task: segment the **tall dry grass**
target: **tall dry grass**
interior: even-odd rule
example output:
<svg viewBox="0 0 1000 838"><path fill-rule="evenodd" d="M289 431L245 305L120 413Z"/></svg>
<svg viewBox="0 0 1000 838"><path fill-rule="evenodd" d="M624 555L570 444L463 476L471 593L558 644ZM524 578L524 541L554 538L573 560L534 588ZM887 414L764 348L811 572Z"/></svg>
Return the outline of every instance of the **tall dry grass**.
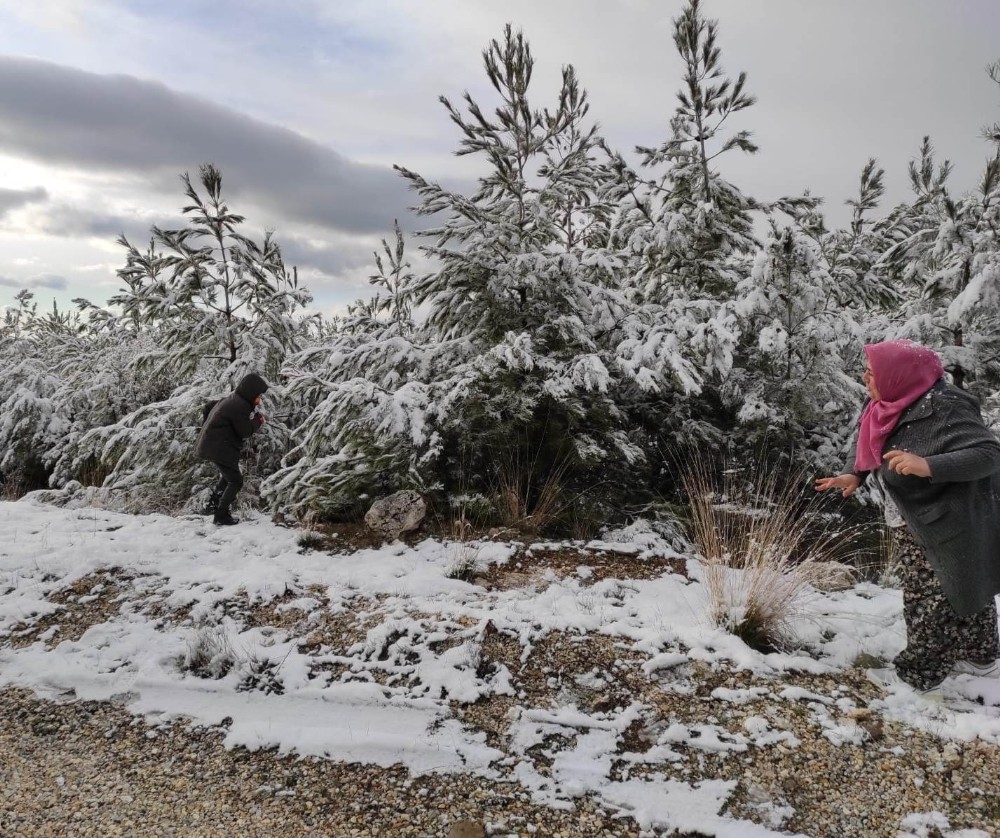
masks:
<svg viewBox="0 0 1000 838"><path fill-rule="evenodd" d="M824 511L825 504L818 495L810 495L813 476L800 472L784 475L763 465L751 470L715 470L705 461L694 457L684 465L682 484L688 497L691 516L691 538L704 562L703 580L709 595L709 617L712 623L743 639L749 646L766 652L796 646L793 630L794 621L808 615L815 592L852 586L857 575L851 563L855 533L838 527L837 519Z"/></svg>
<svg viewBox="0 0 1000 838"><path fill-rule="evenodd" d="M493 494L496 511L501 524L506 527L532 533L543 532L559 517L572 501L565 489L564 481L569 464L567 459L548 462L537 456L533 459L526 459L513 455L501 462L495 474Z"/></svg>
<svg viewBox="0 0 1000 838"><path fill-rule="evenodd" d="M5 501L15 501L22 497L26 493L25 484L21 480L14 478L8 478L0 483L0 500Z"/></svg>

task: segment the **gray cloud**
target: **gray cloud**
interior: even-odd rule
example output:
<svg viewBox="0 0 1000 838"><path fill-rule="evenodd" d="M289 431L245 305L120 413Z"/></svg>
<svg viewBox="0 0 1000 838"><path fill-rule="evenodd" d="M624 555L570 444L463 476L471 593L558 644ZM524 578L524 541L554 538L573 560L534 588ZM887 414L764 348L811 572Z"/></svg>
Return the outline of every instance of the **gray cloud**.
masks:
<svg viewBox="0 0 1000 838"><path fill-rule="evenodd" d="M139 218L135 215L91 210L83 205L57 204L48 209L38 221L39 231L55 236L104 238L112 241L122 234L134 245L143 251L148 243L152 225L168 230L186 227L181 214ZM286 231L276 233L275 238L280 246L286 265L333 278L370 267L369 273L374 271L375 237L342 237L333 242L325 242ZM262 236L250 228L244 233L259 240ZM124 251L120 259L124 262Z"/></svg>
<svg viewBox="0 0 1000 838"><path fill-rule="evenodd" d="M375 269L373 253L378 245L376 236L341 235L326 240L286 230L275 234L287 266L298 268L304 286L317 295L334 291L353 296L366 287L364 281ZM101 238L111 241L123 233L139 250L145 250L149 241L152 224L167 230L185 226L181 215L146 216L93 210L85 206L66 204L52 204L37 220L38 230L49 235L74 238ZM0 276L0 286L21 287L45 284L45 276L37 278L6 279ZM260 241L262 232L248 229L245 234ZM122 250L112 261L124 262L125 254Z"/></svg>
<svg viewBox="0 0 1000 838"><path fill-rule="evenodd" d="M34 59L0 56L0 150L42 161L113 172L132 171L163 188L166 176L189 170L194 177L200 164L211 161L221 169L227 194L244 194L256 203L289 218L354 233L381 232L391 228L393 218L405 216L412 199L402 180L386 167L356 164L329 148L286 129L267 124L199 98L174 91L162 84L121 75L100 75Z"/></svg>
<svg viewBox="0 0 1000 838"><path fill-rule="evenodd" d="M11 277L0 275L0 286L19 289L26 288L47 288L60 291L66 290L69 284L67 278L58 274L44 273L21 279L15 279Z"/></svg>
<svg viewBox="0 0 1000 838"><path fill-rule="evenodd" d="M347 272L355 273L361 269L370 268L369 273L374 273L374 247L364 241L355 240L326 245L322 245L299 235L276 235L286 264L290 266L294 265L303 270L311 269L328 277L338 277Z"/></svg>
<svg viewBox="0 0 1000 838"><path fill-rule="evenodd" d="M0 188L0 218L12 210L30 203L42 202L48 199L48 193L43 187L37 187L32 189L20 190Z"/></svg>
<svg viewBox="0 0 1000 838"><path fill-rule="evenodd" d="M65 290L68 286L68 281L65 276L54 274L42 274L29 278L25 284L29 287L34 288L47 288L60 291Z"/></svg>
<svg viewBox="0 0 1000 838"><path fill-rule="evenodd" d="M366 293L368 286L365 280L375 271L373 252L379 246L376 236L345 235L332 237L330 241L285 230L277 232L275 237L281 247L285 265L299 269L302 284L320 301L330 299L339 302L350 300ZM52 236L115 239L123 232L133 245L144 251L149 241L151 225L171 230L185 225L181 215L147 216L92 210L86 206L53 203L36 221L40 231ZM50 287L56 290L66 290L69 286L63 277L53 274L15 279L0 277L0 285L14 288L33 287ZM89 286L81 295L101 300L103 291ZM93 281L79 277L68 284L77 285L82 281L88 286ZM259 240L261 231L249 229L246 234ZM124 265L125 251L121 251L116 260Z"/></svg>
<svg viewBox="0 0 1000 838"><path fill-rule="evenodd" d="M151 227L155 225L165 229L170 229L185 226L180 214L149 217L140 217L134 214L124 214L95 210L83 206L67 204L57 204L50 207L37 222L40 231L53 236L76 237L94 237L112 240L123 234L135 245L142 248L142 243L149 240Z"/></svg>

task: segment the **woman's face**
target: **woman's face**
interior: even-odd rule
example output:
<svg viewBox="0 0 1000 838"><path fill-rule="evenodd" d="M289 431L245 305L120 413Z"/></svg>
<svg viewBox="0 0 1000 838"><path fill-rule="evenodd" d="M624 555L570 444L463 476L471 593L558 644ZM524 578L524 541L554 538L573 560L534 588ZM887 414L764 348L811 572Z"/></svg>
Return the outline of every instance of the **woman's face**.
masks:
<svg viewBox="0 0 1000 838"><path fill-rule="evenodd" d="M880 396L867 358L864 361L864 369L862 377L862 380L866 387L869 395L872 400L879 400Z"/></svg>

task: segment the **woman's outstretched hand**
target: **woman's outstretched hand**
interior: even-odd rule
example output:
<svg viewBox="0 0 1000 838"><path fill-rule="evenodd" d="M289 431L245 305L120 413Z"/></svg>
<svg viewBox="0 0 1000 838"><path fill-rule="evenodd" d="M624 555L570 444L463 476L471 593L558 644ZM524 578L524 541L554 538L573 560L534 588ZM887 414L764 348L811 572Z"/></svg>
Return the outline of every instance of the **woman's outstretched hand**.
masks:
<svg viewBox="0 0 1000 838"><path fill-rule="evenodd" d="M843 497L848 498L858 489L861 484L861 479L858 475L851 473L845 473L837 476L818 478L815 483L815 491L840 490Z"/></svg>
<svg viewBox="0 0 1000 838"><path fill-rule="evenodd" d="M931 477L931 471L929 463L925 458L912 453L898 450L892 450L883 454L883 459L890 470L902 475L907 475L927 478Z"/></svg>

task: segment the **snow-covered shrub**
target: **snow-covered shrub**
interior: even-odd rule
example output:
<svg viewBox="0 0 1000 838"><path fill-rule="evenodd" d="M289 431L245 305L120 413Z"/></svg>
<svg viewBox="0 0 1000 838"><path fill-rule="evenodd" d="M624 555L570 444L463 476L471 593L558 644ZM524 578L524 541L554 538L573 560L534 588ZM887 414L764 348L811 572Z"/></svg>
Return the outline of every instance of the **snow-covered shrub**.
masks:
<svg viewBox="0 0 1000 838"><path fill-rule="evenodd" d="M89 314L97 344L116 343L123 348L95 354L90 362L72 370L69 402L90 410L92 418L67 434L56 449L54 480L78 476L87 465L99 464L106 487L130 491L137 507L172 509L185 505L197 485L214 481L213 470L193 458L193 445L201 424L205 403L228 395L244 375L255 370L275 385L287 354L299 349L309 325L296 311L311 299L285 267L277 244L268 233L260 245L239 232L244 219L231 211L222 196L222 176L212 165L201 167L201 191L184 175L189 227L177 230L153 229L153 243L142 253L122 236L127 264L118 272L127 287L109 301L115 310L102 310L82 300L81 307ZM250 449L250 474L244 499L252 496L258 472L273 472L287 448L289 426L281 415L272 414L262 433L256 434ZM268 395L270 405L281 399L281 386L273 386Z"/></svg>
<svg viewBox="0 0 1000 838"><path fill-rule="evenodd" d="M31 292L23 291L16 296L18 307L6 310L0 330L0 364L4 370L3 385L0 389L0 478L5 492L14 496L46 485L51 468L51 451L70 429L73 419L69 408L58 396L66 381L60 365L67 357L91 357L85 342L78 334L81 322L71 315L60 313L56 307L46 316L39 316Z"/></svg>
<svg viewBox="0 0 1000 838"><path fill-rule="evenodd" d="M447 578L471 582L480 571L479 550L467 544L460 542L453 547L453 555L451 563L445 573Z"/></svg>
<svg viewBox="0 0 1000 838"><path fill-rule="evenodd" d="M726 387L733 400L741 404L737 417L742 432L735 436L744 452L766 448L783 453L792 466L808 465L823 470L839 470L853 429L851 420L861 405L862 387L853 373L861 344L860 329L844 301L850 297L849 289L837 287L818 245L794 225L781 229L772 224L771 235L757 255L751 274L737 285L737 298L733 306L744 336L739 357L740 370L731 375Z"/></svg>
<svg viewBox="0 0 1000 838"><path fill-rule="evenodd" d="M643 377L614 354L611 336L628 314L606 248L609 206L603 195L610 176L595 129L585 123L589 105L571 67L565 69L555 109L539 111L527 98L533 60L526 41L508 28L502 41L493 41L483 58L501 103L492 113L466 96L467 114L443 100L451 118L463 130L459 153L484 155L490 167L472 196L455 193L408 170L399 169L421 198L420 213L442 217L438 226L420 234L431 243L422 248L436 269L418 278L405 264L400 230L373 280L387 295L354 307L324 346L314 347L292 359L287 372L290 389L315 407L295 433L296 444L265 489L274 502L303 515L349 511L361 498L406 487L455 493L465 490L486 493L498 466L513 455L567 463L566 480L587 482L595 472L625 471L644 456L629 437L615 396L622 383ZM532 474L543 482L547 479L544 468Z"/></svg>
<svg viewBox="0 0 1000 838"><path fill-rule="evenodd" d="M223 627L216 625L207 625L200 628L191 639L183 655L177 660L178 668L184 672L189 672L197 677L217 680L225 677L237 662L237 656L226 632Z"/></svg>

